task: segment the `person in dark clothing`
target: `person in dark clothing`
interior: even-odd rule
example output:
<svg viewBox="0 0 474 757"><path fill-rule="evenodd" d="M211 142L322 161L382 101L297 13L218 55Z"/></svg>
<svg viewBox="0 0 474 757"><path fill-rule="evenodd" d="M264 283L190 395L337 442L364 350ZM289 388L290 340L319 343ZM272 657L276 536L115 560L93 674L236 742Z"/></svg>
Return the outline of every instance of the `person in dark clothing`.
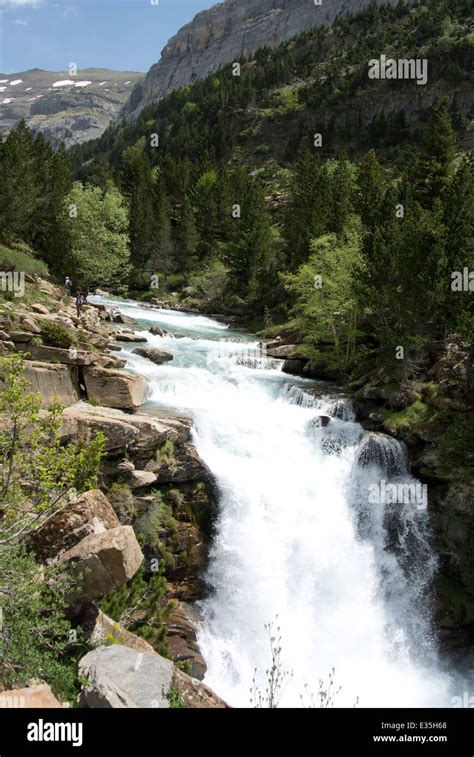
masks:
<svg viewBox="0 0 474 757"><path fill-rule="evenodd" d="M78 292L76 299L76 304L77 316L79 319L82 312L83 306L85 303L85 298L83 293L82 292Z"/></svg>

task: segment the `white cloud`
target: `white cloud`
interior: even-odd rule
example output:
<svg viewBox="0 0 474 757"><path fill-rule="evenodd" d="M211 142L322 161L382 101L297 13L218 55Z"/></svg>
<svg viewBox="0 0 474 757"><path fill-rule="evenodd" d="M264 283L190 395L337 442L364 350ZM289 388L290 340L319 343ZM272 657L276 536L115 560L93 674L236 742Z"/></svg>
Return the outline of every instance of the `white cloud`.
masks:
<svg viewBox="0 0 474 757"><path fill-rule="evenodd" d="M14 24L17 26L28 26L28 22L25 21L21 19L15 19Z"/></svg>
<svg viewBox="0 0 474 757"><path fill-rule="evenodd" d="M66 6L63 10L63 16L66 17L71 17L78 16L79 14L79 8L75 5L66 5Z"/></svg>
<svg viewBox="0 0 474 757"><path fill-rule="evenodd" d="M42 4L43 4L44 0L0 0L0 6L4 6L13 8L24 7L37 7Z"/></svg>

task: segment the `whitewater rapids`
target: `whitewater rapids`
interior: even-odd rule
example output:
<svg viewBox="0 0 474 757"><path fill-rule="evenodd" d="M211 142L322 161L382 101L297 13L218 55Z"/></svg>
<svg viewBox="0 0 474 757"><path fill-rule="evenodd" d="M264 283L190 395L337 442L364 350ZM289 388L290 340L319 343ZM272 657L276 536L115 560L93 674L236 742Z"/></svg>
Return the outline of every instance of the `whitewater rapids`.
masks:
<svg viewBox="0 0 474 757"><path fill-rule="evenodd" d="M450 706L453 682L439 662L430 620L428 594L436 562L430 546L426 512L411 505L369 505L367 488L380 480L412 481L401 446L381 451L399 458L395 472L383 469L384 455L365 466L357 463L363 429L355 421L349 403L327 396L317 399L307 390L317 383L288 376L260 355L258 343L207 317L139 307L135 302L93 298L139 320L138 330L146 335L149 345L173 352L174 361L160 367L133 353L134 344L126 345L120 355L127 359L127 368L146 376L149 384L148 406L193 416L195 447L214 475L219 489L219 515L208 568L209 595L202 603L203 621L197 638L208 667L205 683L233 706L249 706L253 677L263 693L266 687L265 672L271 664L267 623L281 628L281 669L293 673L280 704L299 707L317 703L321 679L326 690L330 671L334 668L334 706L389 707ZM170 332L162 338L149 333L152 323ZM325 429L316 424L320 414L332 417Z"/></svg>

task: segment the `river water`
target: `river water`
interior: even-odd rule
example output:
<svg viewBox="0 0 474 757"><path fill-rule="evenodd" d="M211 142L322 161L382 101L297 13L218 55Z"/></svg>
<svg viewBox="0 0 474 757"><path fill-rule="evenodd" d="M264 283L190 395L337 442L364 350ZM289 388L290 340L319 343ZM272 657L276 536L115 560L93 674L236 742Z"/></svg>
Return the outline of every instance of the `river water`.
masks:
<svg viewBox="0 0 474 757"><path fill-rule="evenodd" d="M334 668L334 706L391 707L448 706L461 685L439 663L427 597L436 562L429 543L427 514L421 503L374 502L374 494L389 483L412 484L403 447L396 440L366 435L353 416L350 403L325 393L318 400L306 390L319 384L283 374L276 362L260 357L257 343L208 317L139 307L135 302L97 298L91 300L114 306L139 321L136 331L143 331L149 345L172 351L174 361L160 367L131 352L137 344L125 344L120 355L127 359L127 368L148 377L149 396L145 411L159 408L192 416L194 423L193 442L214 475L219 489L219 516L208 569L209 596L202 603L203 622L199 632L199 645L208 666L205 682L233 706L250 706L253 678L263 695L272 654L267 624L272 624L273 635L281 639L280 670L289 674L280 704L290 706L318 706L320 690L326 691ZM169 331L163 339L148 332L152 323ZM318 420L321 414L332 418L325 428Z"/></svg>

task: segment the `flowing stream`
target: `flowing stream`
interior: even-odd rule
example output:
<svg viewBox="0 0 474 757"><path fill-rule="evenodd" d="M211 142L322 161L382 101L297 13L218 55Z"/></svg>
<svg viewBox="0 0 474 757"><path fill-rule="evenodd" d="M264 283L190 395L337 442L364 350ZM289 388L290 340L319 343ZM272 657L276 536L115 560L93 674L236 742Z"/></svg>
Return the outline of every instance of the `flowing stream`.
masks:
<svg viewBox="0 0 474 757"><path fill-rule="evenodd" d="M209 595L202 603L203 618L198 641L208 667L205 682L233 706L249 706L253 679L263 694L266 687L265 672L271 664L268 623L281 639L281 670L291 672L280 704L290 706L318 706L320 689L327 691L330 671L334 668L334 706L390 707L449 706L453 690L452 678L439 664L426 595L437 563L429 545L427 515L421 499L403 504L377 501L377 493L388 484L413 485L403 444L382 435L366 434L354 418L350 401L335 396L320 383L282 374L279 364L260 355L257 343L212 319L201 316L139 307L135 302L92 297L140 321L134 330L144 332L150 346L172 351L175 360L160 367L132 352L136 344L125 344L120 355L127 358L127 368L148 377L150 395L144 412L159 408L189 415L194 419L194 445L216 478L220 494L219 515L208 570ZM152 323L168 331L164 338L149 333ZM310 388L320 387L321 397L315 397Z"/></svg>

